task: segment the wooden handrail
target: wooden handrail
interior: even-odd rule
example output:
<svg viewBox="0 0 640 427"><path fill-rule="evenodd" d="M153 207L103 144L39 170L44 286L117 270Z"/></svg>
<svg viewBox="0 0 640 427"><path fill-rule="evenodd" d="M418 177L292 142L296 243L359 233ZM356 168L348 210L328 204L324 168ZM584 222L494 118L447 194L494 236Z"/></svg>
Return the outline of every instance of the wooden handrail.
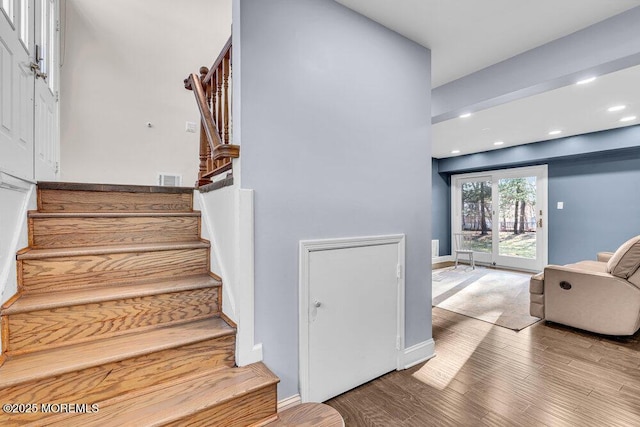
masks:
<svg viewBox="0 0 640 427"><path fill-rule="evenodd" d="M228 40L225 44L221 52L212 65L209 71L206 75L204 79L204 83L209 83L216 70L217 69L228 52L230 52L232 45L232 39L230 36Z"/></svg>
<svg viewBox="0 0 640 427"><path fill-rule="evenodd" d="M211 151L222 144L218 129L212 118L207 99L207 95L199 76L194 73L189 76L191 87L195 94L196 100L201 116L202 123L208 140L211 146Z"/></svg>
<svg viewBox="0 0 640 427"><path fill-rule="evenodd" d="M224 172L232 169L232 158L239 158L239 146L230 144L231 124L231 115L229 81L231 77L231 52L232 43L230 38L210 69L206 67L200 67L200 77L195 73L189 75L184 81L185 88L193 91L201 117L200 150L200 163L198 176L197 187L211 183L211 178Z"/></svg>

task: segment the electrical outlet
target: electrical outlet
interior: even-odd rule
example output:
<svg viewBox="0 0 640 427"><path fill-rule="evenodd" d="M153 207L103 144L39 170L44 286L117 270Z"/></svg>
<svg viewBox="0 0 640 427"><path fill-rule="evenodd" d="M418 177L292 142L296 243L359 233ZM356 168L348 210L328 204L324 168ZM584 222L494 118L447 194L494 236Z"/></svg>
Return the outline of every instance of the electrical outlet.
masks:
<svg viewBox="0 0 640 427"><path fill-rule="evenodd" d="M564 206L563 202L557 202L557 209L562 210Z"/></svg>
<svg viewBox="0 0 640 427"><path fill-rule="evenodd" d="M186 132L191 133L196 133L196 123L187 121L186 124L185 128Z"/></svg>

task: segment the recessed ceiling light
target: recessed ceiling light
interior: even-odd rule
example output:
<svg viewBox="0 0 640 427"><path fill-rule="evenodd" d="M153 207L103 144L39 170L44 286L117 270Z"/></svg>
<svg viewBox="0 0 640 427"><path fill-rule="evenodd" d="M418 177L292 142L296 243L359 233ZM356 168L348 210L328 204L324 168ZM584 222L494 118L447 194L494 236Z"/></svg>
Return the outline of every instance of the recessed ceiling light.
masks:
<svg viewBox="0 0 640 427"><path fill-rule="evenodd" d="M560 130L553 130L548 133L550 135L557 135L562 133L562 131Z"/></svg>
<svg viewBox="0 0 640 427"><path fill-rule="evenodd" d="M453 150L452 149L451 154L459 154L460 152L460 150L459 150L455 149L457 150Z"/></svg>
<svg viewBox="0 0 640 427"><path fill-rule="evenodd" d="M577 85L581 85L590 83L596 80L596 77L590 77L576 82Z"/></svg>
<svg viewBox="0 0 640 427"><path fill-rule="evenodd" d="M464 113L459 116L461 118L467 118L471 116L471 113Z"/></svg>
<svg viewBox="0 0 640 427"><path fill-rule="evenodd" d="M504 144L504 141L498 141L494 142L494 144L495 146L499 146Z"/></svg>
<svg viewBox="0 0 640 427"><path fill-rule="evenodd" d="M626 105L615 105L617 106L613 106L607 109L608 112L615 112L623 110L626 108Z"/></svg>
<svg viewBox="0 0 640 427"><path fill-rule="evenodd" d="M626 116L628 117L624 117L619 120L621 122L626 122L636 120L637 117L635 116Z"/></svg>

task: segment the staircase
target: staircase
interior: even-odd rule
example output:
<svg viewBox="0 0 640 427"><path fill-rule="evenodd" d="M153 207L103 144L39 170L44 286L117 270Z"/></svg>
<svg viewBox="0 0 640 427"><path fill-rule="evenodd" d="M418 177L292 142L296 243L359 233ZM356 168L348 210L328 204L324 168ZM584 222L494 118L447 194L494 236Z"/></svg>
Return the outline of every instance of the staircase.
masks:
<svg viewBox="0 0 640 427"><path fill-rule="evenodd" d="M17 253L19 292L2 307L2 354L0 361L0 402L7 404L0 416L0 425L105 426L236 426L263 425L276 419L278 378L261 363L240 367L235 366L235 326L221 312L222 291L220 278L209 272L210 244L200 238L200 213L192 210L192 189L182 188L55 183L38 183L38 210L29 214L29 247Z"/></svg>

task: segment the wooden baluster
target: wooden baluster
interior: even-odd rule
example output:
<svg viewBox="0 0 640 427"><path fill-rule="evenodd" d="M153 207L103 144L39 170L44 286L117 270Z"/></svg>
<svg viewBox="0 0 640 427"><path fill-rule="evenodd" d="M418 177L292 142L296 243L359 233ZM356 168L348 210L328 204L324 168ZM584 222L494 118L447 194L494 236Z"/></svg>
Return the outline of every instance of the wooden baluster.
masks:
<svg viewBox="0 0 640 427"><path fill-rule="evenodd" d="M206 97L206 101L209 114L213 114L212 112L215 108L215 98L212 94L212 85L210 81L206 83L206 76L209 71L208 67L202 66L199 71L200 73L200 79L204 88ZM207 172L211 172L214 168L214 162L212 158L212 154L210 145L207 145Z"/></svg>
<svg viewBox="0 0 640 427"><path fill-rule="evenodd" d="M215 92L217 99L217 108L214 116L214 120L216 124L219 136L222 137L221 133L222 113L223 106L222 103L222 76L220 72L221 68L221 64L216 68L215 77ZM222 159L216 161L216 168L222 165Z"/></svg>
<svg viewBox="0 0 640 427"><path fill-rule="evenodd" d="M208 178L204 178L204 176L209 170L209 162L211 158L211 152L205 130L204 126L201 121L200 132L200 156L199 154L200 161L198 177L198 181L196 183L196 187L208 184L212 181Z"/></svg>
<svg viewBox="0 0 640 427"><path fill-rule="evenodd" d="M215 102L215 98L212 97L212 91L211 82L205 82L206 76L209 70L207 67L204 66L200 68L201 81L205 90L206 97L208 106L211 111Z"/></svg>
<svg viewBox="0 0 640 427"><path fill-rule="evenodd" d="M230 61L230 49L225 56L222 63L223 67L223 78L224 100L224 130L223 135L221 138L224 144L229 144L229 87Z"/></svg>
<svg viewBox="0 0 640 427"><path fill-rule="evenodd" d="M212 97L212 93L211 82L207 83L205 80L207 74L209 70L207 67L203 66L199 68L200 75L200 79L204 88L205 92L207 107L209 110L211 107ZM212 158L212 154L210 145L206 142L206 169L207 173L214 169L214 164ZM202 126L201 133L204 129Z"/></svg>
<svg viewBox="0 0 640 427"><path fill-rule="evenodd" d="M223 65L222 62L218 67L216 74L217 91L218 99L218 113L217 117L216 122L218 129L219 134L221 141L224 141L223 136L223 128L222 126L223 120Z"/></svg>
<svg viewBox="0 0 640 427"><path fill-rule="evenodd" d="M217 121L217 117L218 113L217 112L220 107L219 100L218 102L219 97L217 91L218 84L217 83L217 67L211 78L210 83L212 91L212 100L214 107L211 111L211 116L217 128L218 126ZM217 168L219 165L219 160L213 160L213 169Z"/></svg>

